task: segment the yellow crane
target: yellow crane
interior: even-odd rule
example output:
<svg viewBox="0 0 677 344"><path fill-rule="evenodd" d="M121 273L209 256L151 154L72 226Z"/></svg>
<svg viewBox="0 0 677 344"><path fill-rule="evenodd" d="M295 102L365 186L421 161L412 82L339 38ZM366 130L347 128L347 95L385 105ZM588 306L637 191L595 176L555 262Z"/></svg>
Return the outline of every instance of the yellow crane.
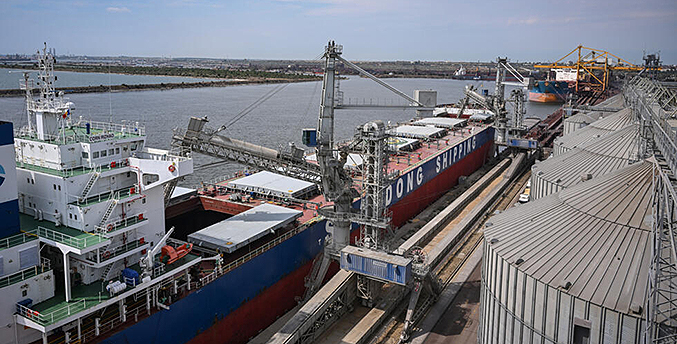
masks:
<svg viewBox="0 0 677 344"><path fill-rule="evenodd" d="M607 90L610 76L612 70L641 71L644 67L633 64L607 51L590 48L580 45L569 53L552 64L542 65L535 65L534 68L557 69L570 69L576 72L576 83L575 88L576 92L582 91L600 93ZM569 61L568 63L562 62L577 54L577 59L575 62Z"/></svg>

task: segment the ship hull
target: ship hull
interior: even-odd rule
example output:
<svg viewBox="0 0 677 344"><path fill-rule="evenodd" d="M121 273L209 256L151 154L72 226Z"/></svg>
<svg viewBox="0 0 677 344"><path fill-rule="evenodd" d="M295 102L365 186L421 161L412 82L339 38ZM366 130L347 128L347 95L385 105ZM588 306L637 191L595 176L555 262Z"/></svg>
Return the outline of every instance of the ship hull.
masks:
<svg viewBox="0 0 677 344"><path fill-rule="evenodd" d="M560 103L564 101L564 100L559 98L556 94L550 93L545 93L533 92L529 91L528 97L529 101L533 102L544 103Z"/></svg>
<svg viewBox="0 0 677 344"><path fill-rule="evenodd" d="M160 311L103 340L104 343L189 343L193 344L212 343L244 343L271 324L281 315L296 306L298 297L302 297L305 289L304 280L312 267L313 258L321 252L326 234L326 221L321 220L283 242L172 304L169 311ZM386 201L393 215L393 225L400 226L456 185L460 176L469 175L483 165L486 160L493 155L494 129L487 128L457 146L451 147L415 168L405 171L391 187ZM334 265L327 275L333 275L338 269Z"/></svg>
<svg viewBox="0 0 677 344"><path fill-rule="evenodd" d="M568 83L563 81L537 81L528 93L528 98L530 102L549 103L560 103L565 101L567 96L570 92Z"/></svg>

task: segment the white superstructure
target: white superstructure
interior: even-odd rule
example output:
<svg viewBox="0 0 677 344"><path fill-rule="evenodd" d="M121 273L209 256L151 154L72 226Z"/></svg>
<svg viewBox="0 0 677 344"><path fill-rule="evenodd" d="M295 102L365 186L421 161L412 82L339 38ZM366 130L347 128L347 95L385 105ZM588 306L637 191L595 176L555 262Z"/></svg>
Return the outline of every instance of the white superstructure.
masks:
<svg viewBox="0 0 677 344"><path fill-rule="evenodd" d="M148 252L156 252L165 234L164 199L164 185L193 172L193 161L188 154L145 147L145 127L138 123L97 122L74 116L72 103L54 90L53 58L46 48L38 56L39 71L36 83L39 94L33 95L34 84L26 74L22 87L26 92L28 125L14 132L14 151L16 163L16 181L22 233L3 238L0 243L0 270L0 278L14 276L0 286L0 343L29 342L42 338L46 344L48 334L60 329L68 333L65 342L79 338L81 319L112 304L119 304L121 321L125 318L125 296L142 293L149 298L148 307L159 302L151 299L151 290L180 272L199 262L200 258L187 259L181 267L156 264L150 281L123 279L120 273L127 267L140 273L139 260ZM99 299L93 301L85 295L93 291ZM29 272L16 277L23 270Z"/></svg>

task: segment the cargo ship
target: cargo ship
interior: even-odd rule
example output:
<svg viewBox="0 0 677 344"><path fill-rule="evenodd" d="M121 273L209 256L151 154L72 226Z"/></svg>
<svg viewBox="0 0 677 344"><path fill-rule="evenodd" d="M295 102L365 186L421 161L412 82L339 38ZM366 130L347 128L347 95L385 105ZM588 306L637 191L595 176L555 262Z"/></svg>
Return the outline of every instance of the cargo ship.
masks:
<svg viewBox="0 0 677 344"><path fill-rule="evenodd" d="M565 101L570 91L568 81L540 81L535 81L533 86L528 93L528 98L530 102L551 103L561 103Z"/></svg>
<svg viewBox="0 0 677 344"><path fill-rule="evenodd" d="M13 141L4 130L3 142L9 142L2 164L9 167L16 156L17 184L7 178L1 186L19 185L14 197L22 221L19 229L8 220L2 236L6 245L0 254L21 256L25 246L32 246L33 258L27 268L20 269L5 265L2 275L16 294L0 288L4 307L1 343L51 342L154 343L244 343L296 305L306 292L306 280L322 252L330 223L318 214L318 208L328 205L316 184L267 171L247 170L206 183L195 193L188 192L165 210L174 218L189 218L176 226L169 240L165 230L164 197L176 179L193 171L189 153L144 148L145 130L141 125L108 127L85 120L75 120L68 106L53 111L52 138L33 134L37 127L19 129ZM494 127L460 118L418 118L389 128L389 170L394 178L384 194L394 227L399 227L458 183L459 177L470 175L494 155ZM344 168L359 179L361 157L350 156ZM69 104L48 89L35 99L57 99L59 104ZM46 124L39 111L29 112L36 126ZM51 161L42 153L46 148L63 152ZM37 203L25 196L29 195L41 195ZM339 270L335 263L327 276ZM27 294L20 291L25 284L29 285ZM52 268L44 259L53 258ZM313 164L313 157L307 154L306 160ZM352 230L352 241L360 230ZM63 210L51 210L57 203ZM34 97L26 95L30 106ZM37 290L44 294L32 295Z"/></svg>

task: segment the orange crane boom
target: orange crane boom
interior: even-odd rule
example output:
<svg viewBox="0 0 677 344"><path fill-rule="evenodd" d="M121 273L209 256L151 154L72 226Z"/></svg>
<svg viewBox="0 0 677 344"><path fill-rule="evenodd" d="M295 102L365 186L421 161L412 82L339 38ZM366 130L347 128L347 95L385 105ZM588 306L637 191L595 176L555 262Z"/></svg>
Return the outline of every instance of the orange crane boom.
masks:
<svg viewBox="0 0 677 344"><path fill-rule="evenodd" d="M641 71L644 67L629 62L607 51L587 47L580 45L569 53L552 64L535 65L534 68L557 69L569 69L576 70L577 79L576 82L576 92L583 91L603 92L607 90L611 71L615 70L636 71ZM562 62L573 55L577 57L576 61L572 63L564 63ZM612 64L614 58L616 63Z"/></svg>

